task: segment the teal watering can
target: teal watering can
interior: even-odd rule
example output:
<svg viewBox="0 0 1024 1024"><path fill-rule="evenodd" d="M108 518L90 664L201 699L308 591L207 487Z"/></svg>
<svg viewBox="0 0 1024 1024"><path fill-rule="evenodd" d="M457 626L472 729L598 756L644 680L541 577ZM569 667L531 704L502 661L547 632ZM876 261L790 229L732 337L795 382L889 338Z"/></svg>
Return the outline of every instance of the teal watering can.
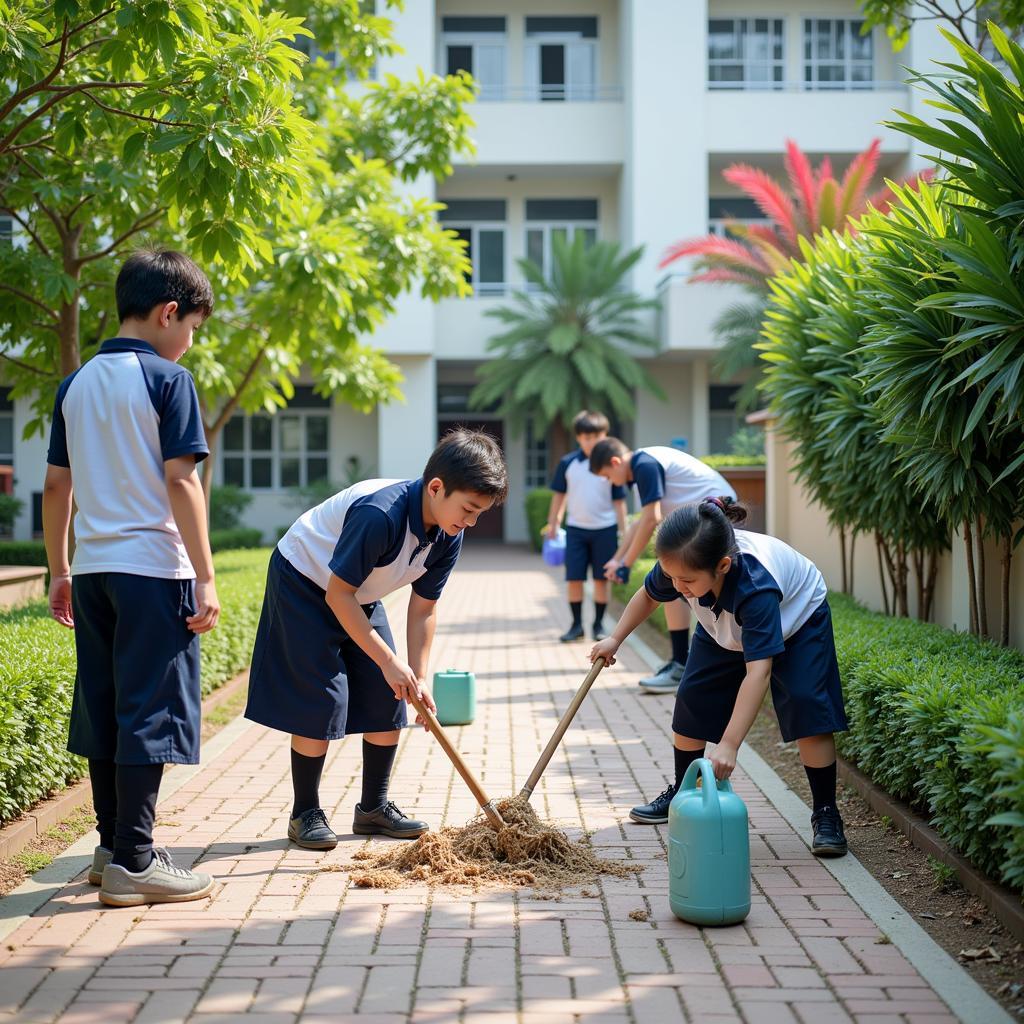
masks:
<svg viewBox="0 0 1024 1024"><path fill-rule="evenodd" d="M451 669L435 673L433 679L433 695L437 709L437 720L443 726L462 725L471 723L475 715L475 677L473 673Z"/></svg>
<svg viewBox="0 0 1024 1024"><path fill-rule="evenodd" d="M728 780L716 781L710 760L701 757L690 764L678 791L669 808L669 841L670 907L679 919L698 925L726 925L740 923L750 911L751 891L748 817L745 804L733 791ZM701 789L695 788L698 772L701 779Z"/></svg>

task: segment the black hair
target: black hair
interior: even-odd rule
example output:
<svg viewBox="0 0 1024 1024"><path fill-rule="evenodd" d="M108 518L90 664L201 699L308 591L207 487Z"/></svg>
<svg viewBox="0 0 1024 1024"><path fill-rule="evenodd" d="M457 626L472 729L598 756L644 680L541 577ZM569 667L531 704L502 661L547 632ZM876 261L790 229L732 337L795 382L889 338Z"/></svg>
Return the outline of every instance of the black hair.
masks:
<svg viewBox="0 0 1024 1024"><path fill-rule="evenodd" d="M620 439L613 437L606 437L597 443L591 451L589 464L591 473L597 473L609 465L613 457L623 458L628 453L629 449Z"/></svg>
<svg viewBox="0 0 1024 1024"><path fill-rule="evenodd" d="M575 436L603 433L607 433L611 427L607 416L598 411L582 410L573 418L573 430Z"/></svg>
<svg viewBox="0 0 1024 1024"><path fill-rule="evenodd" d="M699 502L683 505L676 509L662 522L656 537L655 548L657 556L670 555L677 558L686 566L697 571L713 572L725 556L735 557L738 552L733 524L745 522L747 510L728 496L706 498Z"/></svg>
<svg viewBox="0 0 1024 1024"><path fill-rule="evenodd" d="M142 249L132 254L124 263L117 277L115 288L118 315L122 322L129 318L146 320L154 307L173 301L178 303L177 316L178 321L197 311L202 312L204 319L213 312L213 294L211 284L201 269L186 255L172 250Z"/></svg>
<svg viewBox="0 0 1024 1024"><path fill-rule="evenodd" d="M443 436L429 458L423 473L424 484L436 477L443 482L446 496L457 490L472 492L494 498L496 507L505 501L508 490L508 473L501 447L492 437L481 431L459 427L451 430Z"/></svg>

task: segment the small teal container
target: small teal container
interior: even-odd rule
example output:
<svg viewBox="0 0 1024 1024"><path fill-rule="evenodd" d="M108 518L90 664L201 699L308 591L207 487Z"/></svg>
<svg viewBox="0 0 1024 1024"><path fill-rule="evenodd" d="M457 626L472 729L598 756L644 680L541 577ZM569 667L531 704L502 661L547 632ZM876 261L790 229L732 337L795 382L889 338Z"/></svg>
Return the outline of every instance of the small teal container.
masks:
<svg viewBox="0 0 1024 1024"><path fill-rule="evenodd" d="M669 808L669 839L670 905L673 913L682 920L699 925L736 925L747 917L751 904L750 852L747 808L741 798L734 793L728 780L716 781L710 759L700 758L690 764L680 787ZM696 788L698 773L701 779L701 789Z"/></svg>
<svg viewBox="0 0 1024 1024"><path fill-rule="evenodd" d="M445 671L435 673L433 679L433 695L437 710L437 719L442 726L471 724L475 716L476 703L475 684L475 675L471 672L450 669Z"/></svg>

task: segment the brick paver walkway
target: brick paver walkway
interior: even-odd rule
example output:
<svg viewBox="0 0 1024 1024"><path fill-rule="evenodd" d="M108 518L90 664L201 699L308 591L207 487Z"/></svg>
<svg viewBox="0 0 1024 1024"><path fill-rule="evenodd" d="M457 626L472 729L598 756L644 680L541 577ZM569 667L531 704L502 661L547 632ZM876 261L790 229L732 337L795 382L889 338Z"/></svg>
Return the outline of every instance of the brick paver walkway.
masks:
<svg viewBox="0 0 1024 1024"><path fill-rule="evenodd" d="M830 874L750 779L739 773L735 785L750 809L754 892L752 913L741 927L701 930L674 919L667 904L666 830L624 823L629 806L661 790L669 758L670 699L640 696L634 682L647 668L633 651L624 649L619 666L602 674L534 796L535 807L571 832L591 829L601 853L645 864L644 873L567 892L561 900L537 899L529 890L474 892L412 887L393 892L354 889L340 866L364 843L351 835L327 855L298 850L283 840L291 801L287 741L254 724L160 806L157 838L183 859L193 855L220 880L214 899L192 904L132 910L103 909L81 875L6 938L0 954L0 1020L84 1022L249 1020L269 1024L365 1018L369 1022L478 1021L530 1024L701 1021L705 1024L858 1021L939 1023L956 1019L908 961ZM433 666L473 669L478 683L478 717L473 725L450 732L494 798L517 791L586 668L583 645L559 645L564 613L561 582L525 551L478 548L467 552L443 600ZM472 799L436 745L421 731L409 730L404 736L391 793L403 808L436 824L463 824L476 810ZM341 832L359 795L359 738L331 745L322 797ZM402 635L401 601L392 612L396 635ZM637 909L649 912L649 922L629 918Z"/></svg>

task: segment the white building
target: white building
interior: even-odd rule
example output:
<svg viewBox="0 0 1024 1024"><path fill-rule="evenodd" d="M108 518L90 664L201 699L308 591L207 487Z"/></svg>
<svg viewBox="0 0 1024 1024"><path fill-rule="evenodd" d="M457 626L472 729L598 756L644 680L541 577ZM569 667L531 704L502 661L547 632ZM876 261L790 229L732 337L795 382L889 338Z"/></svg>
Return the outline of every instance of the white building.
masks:
<svg viewBox="0 0 1024 1024"><path fill-rule="evenodd" d="M228 427L218 456L217 479L243 484L257 496L245 517L270 537L297 514L287 487L323 475L340 482L352 457L376 476L417 476L440 431L453 422L486 423L503 438L512 480L510 499L502 512L484 517L474 534L525 539L524 494L549 478L548 455L542 435L511 436L497 417L470 413L466 403L494 323L484 316L519 285L514 261L527 255L547 262L553 233L578 231L646 249L631 285L662 302L655 325L663 347L650 366L669 400L639 395L636 420L622 431L637 444L677 444L698 455L720 450L738 423L732 405L733 382L714 379L712 321L736 295L722 286L687 284L683 267L666 276L656 266L669 243L712 230L724 215L759 217L720 177L727 165L744 161L782 177L784 142L791 137L816 161L827 154L839 170L877 135L883 139L880 177L906 174L924 163L909 137L880 127L896 108L927 116L922 95L902 84L907 66L926 71L945 46L932 21L914 27L909 47L895 55L883 31L862 38L857 0L776 0L558 0L550 10L517 0L411 0L395 18L402 54L384 62L381 70L411 77L419 67L443 73L467 68L482 85L474 109L478 154L440 185L422 185L449 205L442 218L471 243L474 297L434 303L408 296L375 340L403 370L406 401L365 416L321 401L304 388L290 411L273 419L238 419ZM25 413L0 390L0 464L13 458L19 494L27 503L15 535L29 538L37 528L46 443L20 440Z"/></svg>

